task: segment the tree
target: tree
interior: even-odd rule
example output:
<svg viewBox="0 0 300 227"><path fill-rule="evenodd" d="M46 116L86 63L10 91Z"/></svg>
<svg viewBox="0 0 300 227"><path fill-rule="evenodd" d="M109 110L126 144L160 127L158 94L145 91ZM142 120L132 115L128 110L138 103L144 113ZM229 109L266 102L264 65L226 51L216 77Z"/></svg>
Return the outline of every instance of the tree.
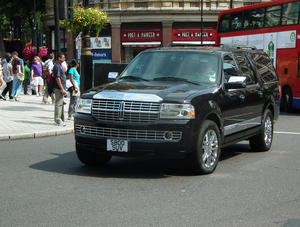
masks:
<svg viewBox="0 0 300 227"><path fill-rule="evenodd" d="M1 31L0 37L1 38L0 43L0 48L3 44L3 40L1 36L4 37L14 39L20 39L25 42L31 41L32 35L32 29L34 26L34 15L33 0L8 0L10 1L4 0L0 0L0 21L1 19L0 27ZM36 17L39 25L39 29L43 30L43 26L41 18L45 11L45 0L36 0Z"/></svg>
<svg viewBox="0 0 300 227"><path fill-rule="evenodd" d="M90 35L95 33L97 37L103 28L109 21L109 20L106 13L96 9L90 8L74 7L74 13L73 18L68 20L64 20L60 22L60 27L66 29L70 30L76 37L80 32L85 30L86 33Z"/></svg>

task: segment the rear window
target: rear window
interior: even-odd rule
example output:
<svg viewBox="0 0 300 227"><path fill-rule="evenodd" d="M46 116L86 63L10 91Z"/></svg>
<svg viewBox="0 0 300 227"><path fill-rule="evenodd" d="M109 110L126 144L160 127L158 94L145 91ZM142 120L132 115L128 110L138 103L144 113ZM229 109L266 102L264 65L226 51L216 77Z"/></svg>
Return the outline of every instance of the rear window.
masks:
<svg viewBox="0 0 300 227"><path fill-rule="evenodd" d="M265 54L261 53L249 53L248 55L255 66L255 67L257 71L258 75L264 83L269 82L277 81L277 76L274 67L271 62L270 58Z"/></svg>

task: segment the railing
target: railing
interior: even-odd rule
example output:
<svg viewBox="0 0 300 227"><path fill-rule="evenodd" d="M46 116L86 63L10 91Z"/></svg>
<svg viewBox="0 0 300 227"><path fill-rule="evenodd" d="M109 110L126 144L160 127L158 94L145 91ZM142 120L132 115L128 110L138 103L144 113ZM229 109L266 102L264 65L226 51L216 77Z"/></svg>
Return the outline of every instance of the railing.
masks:
<svg viewBox="0 0 300 227"><path fill-rule="evenodd" d="M201 0L172 0L174 1L166 0L147 0L149 1L141 0L90 0L90 5L91 5L100 9L108 10L117 10L115 9L124 10L137 9L158 10L156 9L163 10L170 10L174 9L174 10L178 9L182 10L193 10L191 9L199 10L201 7ZM204 10L221 10L228 9L230 4L230 0L203 0L203 6ZM243 0L234 0L234 7L238 7L243 6ZM250 0L246 2L252 2Z"/></svg>

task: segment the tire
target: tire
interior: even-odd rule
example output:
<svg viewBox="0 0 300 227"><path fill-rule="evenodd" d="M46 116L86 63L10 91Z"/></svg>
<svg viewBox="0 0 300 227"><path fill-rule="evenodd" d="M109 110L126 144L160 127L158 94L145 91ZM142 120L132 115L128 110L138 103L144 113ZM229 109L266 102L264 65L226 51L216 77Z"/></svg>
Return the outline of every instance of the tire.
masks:
<svg viewBox="0 0 300 227"><path fill-rule="evenodd" d="M251 147L252 151L257 152L262 152L270 150L272 144L273 138L273 131L274 125L273 115L272 113L268 108L264 113L262 124L262 127L259 134L250 138L249 142Z"/></svg>
<svg viewBox="0 0 300 227"><path fill-rule="evenodd" d="M82 149L81 147L76 144L76 153L79 160L84 164L88 166L99 166L107 164L110 160L112 156L110 155L97 154L87 150Z"/></svg>
<svg viewBox="0 0 300 227"><path fill-rule="evenodd" d="M217 166L219 160L221 148L220 131L218 127L215 122L206 119L203 123L199 132L196 146L196 150L192 157L193 169L196 173L203 174L209 174L213 172Z"/></svg>
<svg viewBox="0 0 300 227"><path fill-rule="evenodd" d="M293 96L290 88L285 88L285 90L284 88L282 92L281 103L281 110L285 112L290 112L292 109L292 102Z"/></svg>

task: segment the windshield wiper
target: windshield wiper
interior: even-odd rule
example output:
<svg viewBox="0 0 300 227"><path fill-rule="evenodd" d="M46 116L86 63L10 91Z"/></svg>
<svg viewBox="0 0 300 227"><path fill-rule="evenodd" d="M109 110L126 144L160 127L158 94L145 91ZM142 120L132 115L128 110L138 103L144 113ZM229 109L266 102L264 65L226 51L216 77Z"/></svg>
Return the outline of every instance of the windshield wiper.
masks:
<svg viewBox="0 0 300 227"><path fill-rule="evenodd" d="M193 84L199 85L199 83L185 79L186 78L172 77L159 77L152 80L157 81L181 81Z"/></svg>
<svg viewBox="0 0 300 227"><path fill-rule="evenodd" d="M133 76L129 75L130 76L125 76L118 78L121 79L130 79L140 81L150 81L148 80L137 76Z"/></svg>

